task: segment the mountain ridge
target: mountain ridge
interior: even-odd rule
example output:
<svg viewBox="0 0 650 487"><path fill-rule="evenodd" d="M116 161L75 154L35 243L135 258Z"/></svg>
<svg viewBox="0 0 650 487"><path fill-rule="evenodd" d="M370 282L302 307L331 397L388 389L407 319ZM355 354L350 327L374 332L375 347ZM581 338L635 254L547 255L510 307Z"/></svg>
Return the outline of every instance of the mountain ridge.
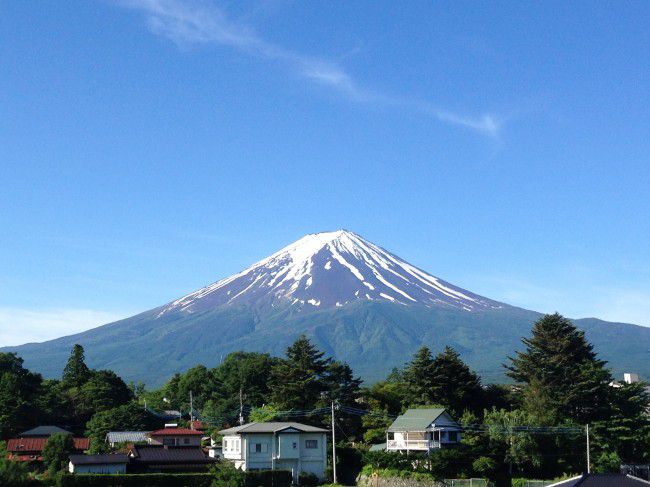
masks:
<svg viewBox="0 0 650 487"><path fill-rule="evenodd" d="M369 381L380 379L394 367L402 365L423 343L435 350L451 344L486 381L500 381L505 379L501 364L521 346L520 338L529 335L531 326L542 314L489 299L456 286L430 274L350 231L338 230L307 235L243 270L159 307L77 334L41 343L34 343L0 349L16 352L24 358L27 366L49 377L59 376L72 345L81 342L91 367L112 369L128 380L143 380L151 385L158 385L174 373L201 363L207 366L216 366L227 353L239 350L266 352L279 355L300 334L307 334L322 349L338 359L349 362L356 372ZM635 325L610 323L588 317L574 322L584 330L602 357L610 362L615 372L635 371L650 378L650 329Z"/></svg>

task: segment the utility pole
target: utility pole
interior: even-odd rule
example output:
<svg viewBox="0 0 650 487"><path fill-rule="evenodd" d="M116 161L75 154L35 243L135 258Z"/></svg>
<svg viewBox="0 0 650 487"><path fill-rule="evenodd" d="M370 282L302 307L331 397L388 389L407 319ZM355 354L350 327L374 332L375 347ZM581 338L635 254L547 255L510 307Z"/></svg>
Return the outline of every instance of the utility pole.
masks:
<svg viewBox="0 0 650 487"><path fill-rule="evenodd" d="M193 408L193 395L191 389L190 391L190 423L192 430L194 425Z"/></svg>
<svg viewBox="0 0 650 487"><path fill-rule="evenodd" d="M240 387L239 396L240 407L239 418L239 424L242 425L244 424L243 409L243 392L242 387Z"/></svg>
<svg viewBox="0 0 650 487"><path fill-rule="evenodd" d="M334 417L335 412L334 401L332 401L331 406L331 412L332 434L332 456L333 478L333 483L336 484L337 482L336 459L336 450L335 427L335 415Z"/></svg>
<svg viewBox="0 0 650 487"><path fill-rule="evenodd" d="M587 473L590 474L590 441L589 428L589 424L587 424L586 427L586 438L587 458Z"/></svg>

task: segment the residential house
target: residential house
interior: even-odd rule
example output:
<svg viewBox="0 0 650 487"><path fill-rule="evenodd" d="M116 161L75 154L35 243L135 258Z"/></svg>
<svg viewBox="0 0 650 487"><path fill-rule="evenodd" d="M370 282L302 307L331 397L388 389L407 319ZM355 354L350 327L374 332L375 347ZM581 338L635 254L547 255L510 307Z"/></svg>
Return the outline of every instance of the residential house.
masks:
<svg viewBox="0 0 650 487"><path fill-rule="evenodd" d="M387 430L386 450L403 452L416 451L428 451L458 444L460 442L462 429L444 408L435 408L421 409L415 408L408 410L397 418Z"/></svg>
<svg viewBox="0 0 650 487"><path fill-rule="evenodd" d="M106 441L111 448L115 448L117 445L122 444L149 443L149 432L145 431L113 431L106 434Z"/></svg>
<svg viewBox="0 0 650 487"><path fill-rule="evenodd" d="M16 461L33 462L38 462L42 461L42 450L50 437L27 437L21 438L8 439L6 449L8 453L8 458ZM89 438L74 438L74 453L82 453L89 448Z"/></svg>
<svg viewBox="0 0 650 487"><path fill-rule="evenodd" d="M70 473L83 473L106 474L122 474L126 473L130 457L126 454L102 454L100 455L70 455L68 469Z"/></svg>
<svg viewBox="0 0 650 487"><path fill-rule="evenodd" d="M186 428L170 427L165 428L149 432L147 436L148 438L148 442L152 445L177 446L189 446L200 447L203 434L202 432Z"/></svg>
<svg viewBox="0 0 650 487"><path fill-rule="evenodd" d="M245 471L266 470L291 470L296 482L301 472L314 474L321 480L325 479L325 473L327 462L327 430L313 426L292 422L272 422L260 423L255 422L219 431L223 435L222 446L223 458L234 463L236 467Z"/></svg>
<svg viewBox="0 0 650 487"><path fill-rule="evenodd" d="M584 474L573 478L551 484L547 487L646 487L650 486L650 482L625 474Z"/></svg>
<svg viewBox="0 0 650 487"><path fill-rule="evenodd" d="M49 438L53 434L64 434L72 436L72 433L57 426L45 425L47 426L39 426L21 433L18 438L9 439L6 446L7 454L7 458L18 461L31 462L38 462L42 461L42 451ZM82 453L89 448L89 438L74 438L74 443L75 453Z"/></svg>
<svg viewBox="0 0 650 487"><path fill-rule="evenodd" d="M153 473L176 472L203 472L208 470L210 466L214 464L216 460L207 456L200 447L194 446L174 446L152 445L134 445L129 452L129 462L127 469L129 473Z"/></svg>

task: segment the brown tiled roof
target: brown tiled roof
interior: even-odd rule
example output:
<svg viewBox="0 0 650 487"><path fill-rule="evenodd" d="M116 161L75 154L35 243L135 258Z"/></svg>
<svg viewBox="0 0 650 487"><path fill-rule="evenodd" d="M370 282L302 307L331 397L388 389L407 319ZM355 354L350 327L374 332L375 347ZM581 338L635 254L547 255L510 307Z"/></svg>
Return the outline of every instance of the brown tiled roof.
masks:
<svg viewBox="0 0 650 487"><path fill-rule="evenodd" d="M43 449L49 438L43 438L29 437L27 438L16 438L8 440L6 448L8 452L18 454L26 452L41 452ZM74 446L76 451L83 451L88 449L90 441L89 438L74 438Z"/></svg>

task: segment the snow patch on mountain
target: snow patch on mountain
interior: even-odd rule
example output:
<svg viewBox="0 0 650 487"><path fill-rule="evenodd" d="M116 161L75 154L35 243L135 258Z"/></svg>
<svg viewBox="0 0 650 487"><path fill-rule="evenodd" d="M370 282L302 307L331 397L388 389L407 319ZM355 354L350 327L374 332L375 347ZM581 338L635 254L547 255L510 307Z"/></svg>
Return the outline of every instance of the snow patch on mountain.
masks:
<svg viewBox="0 0 650 487"><path fill-rule="evenodd" d="M386 301L405 305L438 306L450 307L470 312L483 309L500 308L502 304L477 295L457 287L425 272L356 234L345 230L308 235L238 273L207 286L166 305L159 315L178 310L189 312L204 311L223 305L279 306L283 303L299 307L307 303L310 308L340 307L359 300L376 301Z"/></svg>

